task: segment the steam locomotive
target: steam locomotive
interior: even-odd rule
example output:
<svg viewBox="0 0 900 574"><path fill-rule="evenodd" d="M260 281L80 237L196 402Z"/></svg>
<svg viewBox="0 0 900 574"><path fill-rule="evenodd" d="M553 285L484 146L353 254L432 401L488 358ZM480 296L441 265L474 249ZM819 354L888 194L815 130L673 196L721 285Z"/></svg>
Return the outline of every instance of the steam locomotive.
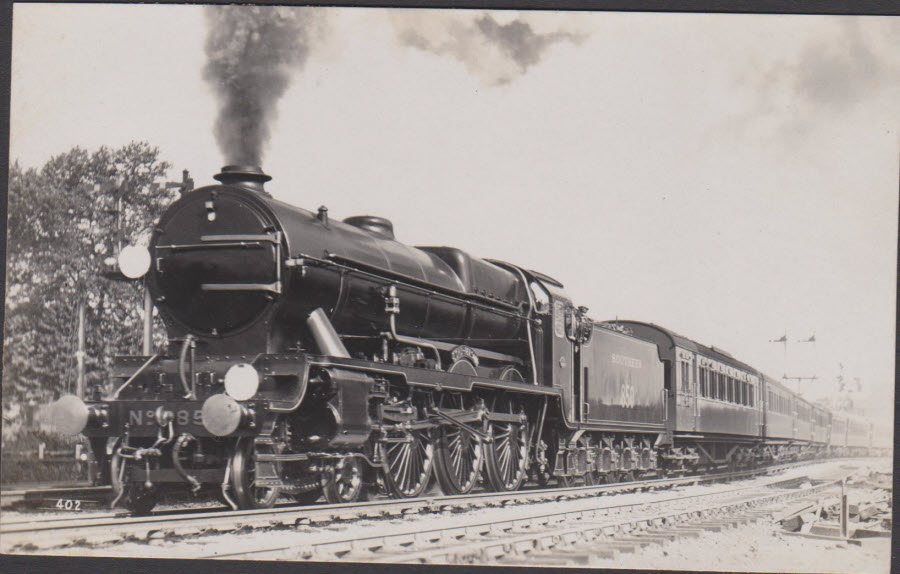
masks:
<svg viewBox="0 0 900 574"><path fill-rule="evenodd" d="M666 474L751 466L771 461L864 449L871 441L871 426L855 426L795 396L778 383L713 346L708 348L655 325L630 321L595 322L567 296L560 281L506 262L480 259L452 247L410 247L395 240L391 222L376 216L359 216L333 221L324 206L314 213L277 201L264 188L270 177L254 166L225 166L214 184L186 194L168 208L154 229L146 258L146 286L167 328L168 348L149 356L117 357L112 370L112 392L91 388L84 400L68 395L55 405L58 428L88 437L104 480L113 486L116 504L142 514L151 510L164 490L176 488L212 493L235 508L266 508L285 495L307 504L322 496L331 503L350 503L380 491L395 497L419 497L434 479L445 494L466 494L479 484L491 490L513 491L530 479L542 485L613 482L648 473Z"/></svg>

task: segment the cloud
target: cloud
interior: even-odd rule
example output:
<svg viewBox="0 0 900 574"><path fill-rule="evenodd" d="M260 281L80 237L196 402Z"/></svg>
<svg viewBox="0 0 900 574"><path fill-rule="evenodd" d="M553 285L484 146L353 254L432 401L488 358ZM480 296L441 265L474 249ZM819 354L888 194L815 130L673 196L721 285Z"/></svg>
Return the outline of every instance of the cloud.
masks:
<svg viewBox="0 0 900 574"><path fill-rule="evenodd" d="M891 91L900 92L900 43L895 22L862 26L858 18L847 17L839 20L836 26L828 26L828 31L802 43L797 50L784 49L781 55L760 65L751 63L735 69L741 76L741 89L750 99L749 104L732 116L731 121L720 127L734 137L743 137L751 133L783 138L793 146L797 137L805 140L819 123L828 122L838 114L847 114Z"/></svg>
<svg viewBox="0 0 900 574"><path fill-rule="evenodd" d="M793 73L792 87L797 96L815 105L820 105L839 111L854 107L868 94L878 89L890 79L896 79L897 69L888 60L882 59L863 35L856 19L844 20L839 37L816 42L807 46L797 64L785 70Z"/></svg>
<svg viewBox="0 0 900 574"><path fill-rule="evenodd" d="M582 32L561 29L572 26L561 24L549 31L537 31L524 15L504 22L487 13L440 13L399 11L390 15L398 41L404 46L442 56L450 56L462 63L468 71L489 85L503 85L521 77L531 68L541 62L550 47L561 42L580 43L587 36Z"/></svg>

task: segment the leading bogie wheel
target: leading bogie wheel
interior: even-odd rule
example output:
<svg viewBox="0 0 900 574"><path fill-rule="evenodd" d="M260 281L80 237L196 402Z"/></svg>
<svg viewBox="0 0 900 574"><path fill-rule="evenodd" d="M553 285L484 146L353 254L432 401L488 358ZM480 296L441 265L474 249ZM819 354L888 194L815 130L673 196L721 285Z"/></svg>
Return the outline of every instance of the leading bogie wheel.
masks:
<svg viewBox="0 0 900 574"><path fill-rule="evenodd" d="M280 494L280 488L256 485L256 450L255 443L252 437L242 437L237 439L230 464L231 468L231 484L237 505L242 509L248 509L271 508L276 502Z"/></svg>
<svg viewBox="0 0 900 574"><path fill-rule="evenodd" d="M154 487L148 488L143 484L131 480L131 473L136 462L125 458L120 455L120 443L116 443L113 450L113 454L110 460L110 480L114 502L119 506L131 511L134 515L145 515L150 513L157 503L159 496L158 490Z"/></svg>
<svg viewBox="0 0 900 574"><path fill-rule="evenodd" d="M366 499L366 484L364 480L364 467L359 457L353 456L346 456L338 461L334 468L333 475L327 482L322 491L328 503L336 504L351 503Z"/></svg>
<svg viewBox="0 0 900 574"><path fill-rule="evenodd" d="M500 398L495 403L493 412L505 415L514 415L517 420L497 421L486 420L484 428L491 441L486 445L485 460L486 479L487 486L496 491L513 491L520 488L526 476L528 447L528 424L523 408L513 398Z"/></svg>

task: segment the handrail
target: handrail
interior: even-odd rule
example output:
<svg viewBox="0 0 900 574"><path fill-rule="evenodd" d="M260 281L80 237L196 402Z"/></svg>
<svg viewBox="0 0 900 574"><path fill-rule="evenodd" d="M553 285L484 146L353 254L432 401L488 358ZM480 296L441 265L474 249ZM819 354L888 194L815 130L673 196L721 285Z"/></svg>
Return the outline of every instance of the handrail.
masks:
<svg viewBox="0 0 900 574"><path fill-rule="evenodd" d="M113 398L118 399L121 392L137 378L149 365L159 357L158 352L149 358L137 371L135 371L127 381L121 385L113 395Z"/></svg>

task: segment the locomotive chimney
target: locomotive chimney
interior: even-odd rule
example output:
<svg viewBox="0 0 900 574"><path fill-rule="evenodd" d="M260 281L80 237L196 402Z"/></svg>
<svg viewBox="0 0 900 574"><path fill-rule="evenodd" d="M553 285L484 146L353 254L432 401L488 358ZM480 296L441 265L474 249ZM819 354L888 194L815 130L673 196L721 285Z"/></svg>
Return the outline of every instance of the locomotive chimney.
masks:
<svg viewBox="0 0 900 574"><path fill-rule="evenodd" d="M256 166L240 165L227 165L223 167L221 172L213 176L213 178L225 185L237 185L257 191L268 195L264 188L264 183L272 179L269 175L265 174L260 167Z"/></svg>

